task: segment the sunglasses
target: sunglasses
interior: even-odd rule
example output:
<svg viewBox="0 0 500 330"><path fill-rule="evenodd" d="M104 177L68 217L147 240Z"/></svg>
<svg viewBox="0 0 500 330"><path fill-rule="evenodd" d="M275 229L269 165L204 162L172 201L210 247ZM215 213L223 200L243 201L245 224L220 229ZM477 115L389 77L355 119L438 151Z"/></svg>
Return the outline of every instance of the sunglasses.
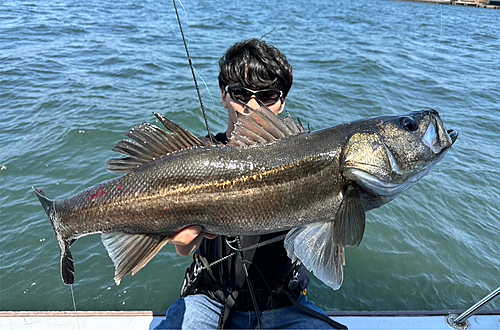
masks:
<svg viewBox="0 0 500 330"><path fill-rule="evenodd" d="M244 105L246 105L255 94L257 99L266 106L270 106L276 103L281 99L283 95L282 91L270 89L256 91L243 87L239 86L235 86L231 87L227 86L225 88L226 92L230 95L232 99Z"/></svg>

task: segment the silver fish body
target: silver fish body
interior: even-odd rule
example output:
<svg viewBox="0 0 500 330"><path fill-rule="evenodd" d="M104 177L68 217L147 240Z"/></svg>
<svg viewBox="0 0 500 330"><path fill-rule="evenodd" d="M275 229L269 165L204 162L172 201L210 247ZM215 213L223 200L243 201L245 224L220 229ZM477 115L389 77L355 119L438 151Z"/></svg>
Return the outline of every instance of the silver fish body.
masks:
<svg viewBox="0 0 500 330"><path fill-rule="evenodd" d="M127 174L119 178L96 185L64 200L52 202L37 192L40 200L51 220L61 249L62 278L66 284L74 283L73 264L69 248L79 237L102 232L103 242L116 266L115 280L118 284L125 275L139 271L178 231L190 225L201 225L206 232L224 235L254 235L292 229L284 243L291 259L299 259L322 280L334 288L341 287L345 248L358 246L364 233L365 212L383 205L413 185L437 163L456 140L456 133L447 131L438 113L432 109L396 116L379 117L345 124L310 133L288 118L280 120L264 107L247 115L240 115L230 144L223 146L204 143L186 131L159 115L159 119L172 133L167 133L153 125L145 124L133 128L128 135L134 141L120 141L114 150L129 157L110 161L107 169Z"/></svg>

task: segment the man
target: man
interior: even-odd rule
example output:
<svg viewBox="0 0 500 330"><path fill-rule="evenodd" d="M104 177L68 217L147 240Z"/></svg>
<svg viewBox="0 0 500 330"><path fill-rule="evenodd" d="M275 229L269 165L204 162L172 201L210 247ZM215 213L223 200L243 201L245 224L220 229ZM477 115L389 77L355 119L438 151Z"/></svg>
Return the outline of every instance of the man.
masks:
<svg viewBox="0 0 500 330"><path fill-rule="evenodd" d="M187 271L181 299L175 302L168 311L166 319L157 328L177 329L254 328L331 328L335 323L330 322L325 313L308 301L305 295L305 290L309 282L308 271L301 264L292 264L283 246L284 232L257 236L223 237L202 232L200 226L193 226L185 229L175 236L171 243L175 244L178 255L187 256L196 251L193 264ZM229 119L227 132L216 134L216 141L225 144L230 139L236 119L236 112L245 113L250 108L256 110L264 105L277 115L283 112L287 96L293 81L293 70L285 55L276 48L256 39L251 39L233 45L220 60L219 84L222 94L222 104L228 111ZM254 247L258 243L263 246ZM242 213L245 206L241 205Z"/></svg>

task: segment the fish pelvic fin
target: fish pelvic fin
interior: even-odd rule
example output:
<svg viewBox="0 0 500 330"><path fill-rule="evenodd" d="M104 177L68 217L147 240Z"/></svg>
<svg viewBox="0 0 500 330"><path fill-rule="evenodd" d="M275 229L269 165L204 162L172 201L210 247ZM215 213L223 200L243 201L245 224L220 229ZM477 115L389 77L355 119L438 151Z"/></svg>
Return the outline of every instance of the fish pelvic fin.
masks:
<svg viewBox="0 0 500 330"><path fill-rule="evenodd" d="M117 143L112 151L128 156L125 158L108 160L107 169L112 172L117 173L129 173L134 171L143 164L147 163L153 160L178 151L206 145L203 141L188 131L158 113L154 114L170 133L154 125L148 123L144 123L134 127L126 134L131 140L123 140Z"/></svg>
<svg viewBox="0 0 500 330"><path fill-rule="evenodd" d="M290 115L281 120L267 107L263 104L257 111L249 108L247 113L236 112L237 119L228 145L235 146L248 146L268 143L295 135L307 132L304 128L299 119L297 124Z"/></svg>
<svg viewBox="0 0 500 330"><path fill-rule="evenodd" d="M334 222L330 221L326 222L316 223L293 229L288 233L284 243L288 256L293 262L300 260L307 269L313 272L316 277L335 290L339 289L343 281L343 267L345 264L345 256L344 247L337 244L334 240Z"/></svg>
<svg viewBox="0 0 500 330"><path fill-rule="evenodd" d="M140 270L171 240L172 235L148 234L130 234L119 232L112 232L108 233L103 233L101 237L103 243L107 250L109 255L115 266L115 275L114 279L116 284L119 285L122 279L129 274L135 275Z"/></svg>
<svg viewBox="0 0 500 330"><path fill-rule="evenodd" d="M58 216L57 215L55 207L55 201L49 200L41 190L35 189L36 196L37 196L44 210L50 219L52 225L57 238L58 243L61 251L61 256L60 260L61 266L61 276L64 284L69 285L74 284L74 267L73 258L70 249L71 245L77 240L75 239L64 239L62 235L63 227Z"/></svg>
<svg viewBox="0 0 500 330"><path fill-rule="evenodd" d="M358 187L353 184L349 184L344 192L342 202L333 221L321 222L315 223L294 229L289 232L285 240L285 248L289 257L294 261L300 260L308 270L312 271L317 278L337 291L343 283L343 268L345 264L345 247L355 247L359 246L365 230L366 218L364 209L362 205Z"/></svg>
<svg viewBox="0 0 500 330"><path fill-rule="evenodd" d="M361 203L361 198L357 186L350 184L347 187L344 193L344 197L335 217L334 224L334 240L336 244L346 247L358 247L363 237L366 223L366 217L364 209Z"/></svg>

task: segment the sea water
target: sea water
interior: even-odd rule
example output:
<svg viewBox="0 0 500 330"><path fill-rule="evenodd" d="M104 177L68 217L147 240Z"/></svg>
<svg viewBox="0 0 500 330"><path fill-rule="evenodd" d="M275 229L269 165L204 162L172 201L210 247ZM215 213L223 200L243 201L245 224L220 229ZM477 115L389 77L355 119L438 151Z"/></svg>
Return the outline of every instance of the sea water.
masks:
<svg viewBox="0 0 500 330"><path fill-rule="evenodd" d="M500 175L498 170L500 151L499 105L500 101L500 11L495 10L379 0L335 1L206 1L184 0L178 7L212 132L221 132L227 128L227 114L221 104L221 95L217 81L219 57L234 43L247 38L260 38L284 51L294 68L294 85L286 101L287 110L315 130L366 117L400 113L427 108L438 109L448 128L459 131L459 140L442 161L413 188L389 204L368 213L365 236L359 248L347 249L344 285L336 292L312 277L307 296L325 310L355 311L392 310L436 310L465 309L500 285ZM101 181L117 177L105 170L106 160L118 156L110 150L131 127L144 121L155 122L152 111L161 113L199 136L207 134L172 1L29 1L7 0L0 3L0 256L0 310L74 310L71 290L60 281L59 248L49 221L34 194L33 186L44 190L49 198L62 199ZM118 287L113 283L114 267L97 234L80 239L72 248L75 264L74 296L77 310L166 310L179 296L184 272L192 260L178 256L169 244L135 277L127 276ZM489 307L499 309L499 301Z"/></svg>

